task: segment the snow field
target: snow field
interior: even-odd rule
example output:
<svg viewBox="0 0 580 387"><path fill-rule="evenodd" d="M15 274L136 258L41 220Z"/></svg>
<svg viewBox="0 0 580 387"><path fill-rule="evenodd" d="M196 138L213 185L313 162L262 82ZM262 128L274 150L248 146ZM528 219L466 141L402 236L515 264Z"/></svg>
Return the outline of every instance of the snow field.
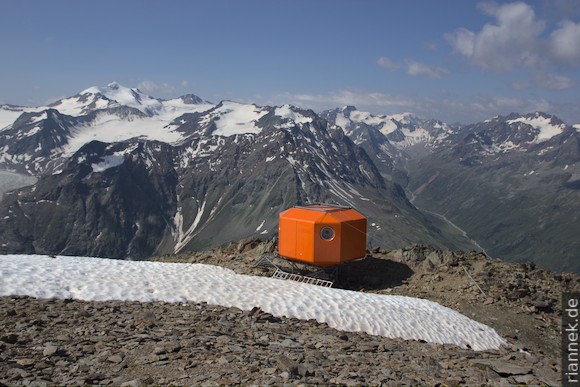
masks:
<svg viewBox="0 0 580 387"><path fill-rule="evenodd" d="M477 350L497 349L506 343L492 328L472 320L457 312L433 302L416 298L373 294L321 287L271 278L239 275L228 269L211 265L128 261L97 258L59 256L55 258L37 255L0 255L0 296L25 295L40 298L70 298L95 301L118 300L149 302L153 301L205 303L250 310L256 306L275 316L316 320L338 330L345 331L365 332L369 334L409 340L424 340L431 343L452 344Z"/></svg>
<svg viewBox="0 0 580 387"><path fill-rule="evenodd" d="M241 134L251 133L256 134L262 130L255 124L259 119L269 112L254 105L244 104L228 101L223 101L222 106L214 110L208 118L214 118L219 115L219 119L215 121L216 125L216 129L212 134L226 137Z"/></svg>
<svg viewBox="0 0 580 387"><path fill-rule="evenodd" d="M293 121L297 123L301 123L303 124L312 122L312 118L303 115L292 110L292 106L286 104L282 106L277 108L276 107L274 114L281 117L281 118L286 119Z"/></svg>
<svg viewBox="0 0 580 387"><path fill-rule="evenodd" d="M565 127L564 125L560 125L556 126L551 123L551 118L548 118L540 116L535 116L537 117L531 118L521 117L516 119L507 121L508 125L509 124L520 122L530 125L539 131L538 135L536 138L535 143L540 143L546 141L559 134L561 134Z"/></svg>
<svg viewBox="0 0 580 387"><path fill-rule="evenodd" d="M162 102L142 93L138 89L125 87L120 85L115 82L111 82L105 87L92 87L81 92L81 95L88 94L100 94L123 105L136 108L146 113L157 111L162 109Z"/></svg>

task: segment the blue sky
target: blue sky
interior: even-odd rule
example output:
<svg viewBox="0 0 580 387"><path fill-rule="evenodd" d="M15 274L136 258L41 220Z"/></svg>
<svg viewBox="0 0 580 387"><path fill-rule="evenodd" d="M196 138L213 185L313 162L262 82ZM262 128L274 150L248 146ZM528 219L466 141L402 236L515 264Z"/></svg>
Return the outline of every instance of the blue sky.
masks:
<svg viewBox="0 0 580 387"><path fill-rule="evenodd" d="M377 0L343 1L318 0L266 1L176 0L32 1L3 1L0 16L0 103L37 106L77 93L91 86L103 86L113 80L161 99L192 93L215 103L223 99L273 105L289 103L318 110L351 104L376 114L411 112L426 118L436 118L449 122L471 123L500 114L541 110L558 116L571 125L580 122L580 0L543 0L519 2L483 2L452 0Z"/></svg>

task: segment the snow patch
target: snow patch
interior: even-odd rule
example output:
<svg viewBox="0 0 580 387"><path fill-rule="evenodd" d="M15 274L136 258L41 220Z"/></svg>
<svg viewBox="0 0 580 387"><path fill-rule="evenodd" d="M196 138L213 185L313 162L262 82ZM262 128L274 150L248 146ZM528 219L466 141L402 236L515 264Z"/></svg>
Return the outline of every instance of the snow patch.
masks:
<svg viewBox="0 0 580 387"><path fill-rule="evenodd" d="M221 106L212 111L202 123L207 124L213 119L217 127L212 134L215 135L228 137L233 135L249 133L256 134L260 133L262 129L255 125L259 119L269 112L265 109L260 108L254 105L237 103L229 101L224 101Z"/></svg>
<svg viewBox="0 0 580 387"><path fill-rule="evenodd" d="M551 124L551 118L537 115L532 118L520 117L516 119L506 121L507 124L511 124L519 122L527 124L540 131L539 132L535 140L535 143L539 143L544 142L559 134L561 134L565 128L565 124L555 125Z"/></svg>
<svg viewBox="0 0 580 387"><path fill-rule="evenodd" d="M108 169L119 166L119 165L123 164L124 160L124 154L112 154L114 155L102 156L102 162L90 164L94 172L102 172Z"/></svg>
<svg viewBox="0 0 580 387"><path fill-rule="evenodd" d="M106 99L102 98L95 94L90 97L85 95L86 99L83 103L83 96L77 96L63 99L51 107L57 110L62 114L73 116L77 116L88 113L89 107L93 110L103 109L111 106L112 105L118 105L114 101L110 101Z"/></svg>
<svg viewBox="0 0 580 387"><path fill-rule="evenodd" d="M327 181L327 184L329 191L342 200L350 205L354 207L352 200L353 200L353 196L342 187L341 187L340 183L332 179Z"/></svg>
<svg viewBox="0 0 580 387"><path fill-rule="evenodd" d="M11 126L22 113L29 112L35 112L41 110L39 109L31 108L27 108L13 107L2 105L0 108L0 131L10 128Z"/></svg>
<svg viewBox="0 0 580 387"><path fill-rule="evenodd" d="M31 124L38 123L40 122L47 119L48 117L47 112L45 111L40 114L41 115L31 117L27 124Z"/></svg>
<svg viewBox="0 0 580 387"><path fill-rule="evenodd" d="M192 160L198 157L205 157L210 156L220 145L224 145L222 140L218 140L217 143L213 143L214 139L206 139L208 138L199 140L195 146L195 148L191 146L186 148L181 156L180 163L180 168L186 168Z"/></svg>
<svg viewBox="0 0 580 387"><path fill-rule="evenodd" d="M0 255L0 270L3 279L0 283L0 296L23 295L40 298L77 299L91 301L120 300L146 302L158 301L205 303L248 310L257 307L275 316L294 318L305 320L314 319L340 331L365 332L369 334L408 340L423 340L431 343L450 344L479 351L496 349L507 343L495 330L448 308L427 300L401 296L372 294L339 289L328 288L277 279L237 274L231 270L210 265L117 260L101 258L25 255Z"/></svg>
<svg viewBox="0 0 580 387"><path fill-rule="evenodd" d="M281 118L291 120L297 123L312 123L312 117L307 117L299 113L294 111L290 105L287 104L282 106L275 109L274 114L281 117Z"/></svg>
<svg viewBox="0 0 580 387"><path fill-rule="evenodd" d="M344 129L348 129L352 123L350 119L341 114L337 114L335 121L336 125Z"/></svg>
<svg viewBox="0 0 580 387"><path fill-rule="evenodd" d="M180 142L183 138L182 134L178 132L166 127L166 123L155 117L147 118L135 118L131 120L127 120L106 112L101 112L92 123L80 125L73 129L73 134L68 143L63 148L65 156L70 156L88 142L95 140L108 143L121 142L133 138L143 138L173 144Z"/></svg>
<svg viewBox="0 0 580 387"><path fill-rule="evenodd" d="M176 229L177 233L174 238L176 243L174 248L174 252L177 253L195 236L194 232L199 224L203 215L205 210L206 201L205 199L200 208L198 208L197 214L190 227L184 232L182 228L183 226L183 220L182 207L178 207L176 214L174 217L174 222Z"/></svg>
<svg viewBox="0 0 580 387"><path fill-rule="evenodd" d="M378 125L386 122L389 119L385 116L375 116L368 112L366 112L355 110L350 113L349 117L350 121L368 124L369 125Z"/></svg>
<svg viewBox="0 0 580 387"><path fill-rule="evenodd" d="M122 86L115 82L111 82L107 87L92 87L81 92L81 95L90 94L95 95L100 94L110 99L118 102L119 104L135 108L147 114L151 114L159 111L162 107L161 101L158 100L142 93L137 88L129 88Z"/></svg>
<svg viewBox="0 0 580 387"><path fill-rule="evenodd" d="M407 128L403 128L402 131L405 137L403 141L398 143L399 146L403 145L404 146L411 146L416 144L420 142L425 142L429 141L431 137L428 131L423 128L419 127L414 130L411 130Z"/></svg>
<svg viewBox="0 0 580 387"><path fill-rule="evenodd" d="M296 160L290 155L286 157L287 161L294 167L298 164L297 160Z"/></svg>
<svg viewBox="0 0 580 387"><path fill-rule="evenodd" d="M256 230L256 232L261 230L265 222L265 221L264 219L256 229L255 232Z"/></svg>

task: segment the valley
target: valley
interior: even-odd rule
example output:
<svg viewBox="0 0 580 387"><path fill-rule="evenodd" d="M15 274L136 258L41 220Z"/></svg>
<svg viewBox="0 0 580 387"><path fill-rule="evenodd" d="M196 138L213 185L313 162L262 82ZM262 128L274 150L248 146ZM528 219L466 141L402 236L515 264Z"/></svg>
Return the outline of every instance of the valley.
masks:
<svg viewBox="0 0 580 387"><path fill-rule="evenodd" d="M439 224L438 227L442 229L447 229L449 233L456 232L462 237L466 239L466 243L462 246L455 246L459 250L471 250L475 246L476 251L480 251L489 256L485 249L479 245L476 241L470 238L466 231L462 229L458 226L448 219L443 215L418 207L415 203L413 199L409 201L416 206L420 210L428 215L432 215L434 219L432 221L435 225ZM437 219L443 222L438 224Z"/></svg>
<svg viewBox="0 0 580 387"><path fill-rule="evenodd" d="M580 271L577 258L580 253L576 238L572 236L580 227L580 221L576 215L580 209L580 195L575 185L580 167L580 135L577 129L565 124L556 117L539 112L522 115L498 116L484 122L456 128L432 121L422 121L406 116L401 122L386 116L375 116L359 112L353 106L325 113L330 118L345 125L347 133L370 154L389 154L394 162L390 167L381 169L383 176L390 176L404 188L412 203L425 212L447 220L476 242L471 245L485 251L491 256L517 262L531 262L558 270ZM375 147L380 142L390 142L391 147Z"/></svg>

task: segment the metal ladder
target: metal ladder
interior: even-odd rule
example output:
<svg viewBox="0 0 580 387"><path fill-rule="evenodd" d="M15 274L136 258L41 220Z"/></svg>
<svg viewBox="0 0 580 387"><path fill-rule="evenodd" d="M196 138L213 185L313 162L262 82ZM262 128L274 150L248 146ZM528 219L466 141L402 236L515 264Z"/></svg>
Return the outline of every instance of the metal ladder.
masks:
<svg viewBox="0 0 580 387"><path fill-rule="evenodd" d="M334 281L319 278L306 275L299 274L293 273L295 272L290 273L284 270L273 262L275 259L280 258L279 256L263 256L252 266L257 267L261 266L268 267L273 267L275 270L272 276L274 278L285 280L290 280L325 287L332 287L334 282ZM291 262L287 262L293 265L292 271L299 269Z"/></svg>
<svg viewBox="0 0 580 387"><path fill-rule="evenodd" d="M277 267L275 271L271 277L284 280L289 280L325 287L332 287L334 281L330 281L322 279L295 274L286 272L278 268Z"/></svg>

